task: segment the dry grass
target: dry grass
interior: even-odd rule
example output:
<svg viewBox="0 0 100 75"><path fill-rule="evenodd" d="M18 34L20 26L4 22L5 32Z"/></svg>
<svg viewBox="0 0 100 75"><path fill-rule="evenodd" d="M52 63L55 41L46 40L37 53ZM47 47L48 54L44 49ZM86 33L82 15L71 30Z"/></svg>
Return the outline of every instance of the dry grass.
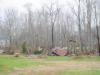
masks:
<svg viewBox="0 0 100 75"><path fill-rule="evenodd" d="M100 62L82 62L68 61L70 62L62 61L52 61L52 64L42 65L40 65L37 67L26 68L20 69L21 68L17 69L16 69L11 73L8 75L16 75L14 74L18 75L22 74L27 75L41 75L39 74L44 75L55 75L55 73L63 70L78 70L82 71L85 70L83 71L87 70L85 71L90 70L100 70Z"/></svg>

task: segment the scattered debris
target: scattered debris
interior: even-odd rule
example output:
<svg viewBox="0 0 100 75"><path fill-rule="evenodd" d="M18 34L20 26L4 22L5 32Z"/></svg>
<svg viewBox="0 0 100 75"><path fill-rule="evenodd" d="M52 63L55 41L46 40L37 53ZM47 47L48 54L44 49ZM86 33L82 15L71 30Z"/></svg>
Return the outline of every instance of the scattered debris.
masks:
<svg viewBox="0 0 100 75"><path fill-rule="evenodd" d="M68 52L69 51L62 49L64 48L55 47L57 48L53 48L51 51L51 53L55 56L65 56Z"/></svg>

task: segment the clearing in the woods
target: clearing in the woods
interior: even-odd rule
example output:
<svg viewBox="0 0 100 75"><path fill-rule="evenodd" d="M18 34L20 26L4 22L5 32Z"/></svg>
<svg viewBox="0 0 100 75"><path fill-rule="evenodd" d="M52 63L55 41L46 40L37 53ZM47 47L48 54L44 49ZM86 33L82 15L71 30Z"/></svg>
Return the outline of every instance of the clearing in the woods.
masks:
<svg viewBox="0 0 100 75"><path fill-rule="evenodd" d="M32 58L30 59L26 57L24 57L22 56L17 58L12 56L4 55L0 55L0 75L100 75L100 58L95 56L87 56L69 57L65 56L65 57L50 56L45 58L39 59L32 59Z"/></svg>

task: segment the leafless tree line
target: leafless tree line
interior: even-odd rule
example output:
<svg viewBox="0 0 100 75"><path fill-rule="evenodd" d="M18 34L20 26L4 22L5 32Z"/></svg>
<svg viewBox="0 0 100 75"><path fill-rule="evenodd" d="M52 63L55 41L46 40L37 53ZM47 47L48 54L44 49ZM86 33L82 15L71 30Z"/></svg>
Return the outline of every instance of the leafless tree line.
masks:
<svg viewBox="0 0 100 75"><path fill-rule="evenodd" d="M24 41L27 42L27 45L29 49L34 49L40 47L46 48L47 49L57 47L66 47L74 53L82 52L85 53L96 52L100 54L100 39L99 41L100 34L99 27L100 29L99 23L100 25L100 19L99 7L97 4L96 0L77 0L76 5L72 7L69 6L70 11L67 11L66 8L61 7L58 2L51 2L50 4L42 6L40 10L37 10L33 11L32 9L32 5L30 4L26 4L25 7L26 11L22 13L20 11L20 13L16 10L11 8L6 10L5 11L4 17L0 20L0 26L1 33L2 33L8 37L10 42L10 46L9 48L15 47L18 49L20 49L21 45Z"/></svg>

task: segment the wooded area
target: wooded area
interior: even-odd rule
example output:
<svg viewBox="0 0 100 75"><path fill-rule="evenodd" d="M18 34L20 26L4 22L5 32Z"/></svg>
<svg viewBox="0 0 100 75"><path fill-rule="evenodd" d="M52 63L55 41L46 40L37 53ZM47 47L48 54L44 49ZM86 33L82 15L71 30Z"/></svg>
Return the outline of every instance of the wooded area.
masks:
<svg viewBox="0 0 100 75"><path fill-rule="evenodd" d="M67 51L70 51L70 53L78 55L81 54L91 55L91 54L100 56L100 30L99 32L100 26L100 13L99 9L98 0L78 0L74 3L76 4L72 6L69 5L69 8L67 8L60 4L57 0L53 1L51 0L49 4L44 4L39 10L37 9L33 10L34 5L33 5L30 3L25 4L24 6L25 10L24 12L20 12L17 10L13 8L6 9L5 8L4 13L0 19L0 36L6 37L2 39L7 42L6 43L4 49L7 50L8 53L15 52L21 52L22 50L22 48L27 48L27 52L31 52L35 50L40 47L46 50L49 50L56 47L64 48L65 46ZM9 47L8 45L9 43Z"/></svg>

